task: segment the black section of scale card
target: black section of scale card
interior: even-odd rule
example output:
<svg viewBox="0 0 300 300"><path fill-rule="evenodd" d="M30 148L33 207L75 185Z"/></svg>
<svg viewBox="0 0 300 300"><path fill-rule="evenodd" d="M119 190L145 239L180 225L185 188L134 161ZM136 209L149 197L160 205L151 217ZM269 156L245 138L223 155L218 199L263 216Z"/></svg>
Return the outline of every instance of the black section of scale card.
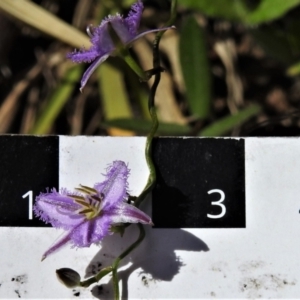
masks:
<svg viewBox="0 0 300 300"><path fill-rule="evenodd" d="M245 139L203 138L174 138L155 138L153 144L153 158L157 173L157 182L152 194L152 218L156 228L245 228L246 224L245 185ZM58 189L59 181L59 136L40 137L34 136L13 136L5 135L0 137L0 226L37 227L45 227L50 226L35 218L32 209L36 197L41 192L46 192L46 187Z"/></svg>

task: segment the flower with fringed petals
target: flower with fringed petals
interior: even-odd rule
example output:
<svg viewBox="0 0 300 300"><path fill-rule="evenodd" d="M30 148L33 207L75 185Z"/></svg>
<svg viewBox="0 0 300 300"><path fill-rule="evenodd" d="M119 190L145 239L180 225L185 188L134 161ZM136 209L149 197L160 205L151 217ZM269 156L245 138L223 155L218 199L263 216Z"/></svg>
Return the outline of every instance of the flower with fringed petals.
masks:
<svg viewBox="0 0 300 300"><path fill-rule="evenodd" d="M76 247L88 247L93 243L98 243L106 236L113 233L112 226L124 223L139 223L153 225L151 218L135 206L127 203L128 191L127 193L129 170L127 166L123 161L115 161L106 169L105 179L102 183L95 184L93 188L82 186L75 192L70 192L63 188L59 193L54 189L46 193L42 193L36 198L36 202L34 208L35 215L47 223L51 223L53 227L65 229L67 233L43 254L42 260L69 242Z"/></svg>
<svg viewBox="0 0 300 300"><path fill-rule="evenodd" d="M96 27L90 26L87 27L87 32L90 37L92 46L88 49L83 49L67 54L67 58L71 59L73 62L78 63L86 62L91 64L82 77L80 90L82 91L88 80L96 68L110 56L119 55L124 57L124 53L127 53L126 49L130 47L132 43L141 37L151 32L163 31L174 27L174 26L163 28L149 30L138 34L138 30L143 10L143 3L139 0L131 6L131 9L127 17L125 18L118 14L114 16L109 16L102 21L100 25Z"/></svg>

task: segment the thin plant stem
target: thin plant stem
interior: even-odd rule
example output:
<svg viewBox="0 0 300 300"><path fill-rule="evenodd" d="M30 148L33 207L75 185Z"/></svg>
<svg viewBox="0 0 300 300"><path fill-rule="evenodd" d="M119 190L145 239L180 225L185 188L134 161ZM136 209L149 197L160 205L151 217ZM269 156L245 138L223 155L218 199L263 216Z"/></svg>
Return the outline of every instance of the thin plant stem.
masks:
<svg viewBox="0 0 300 300"><path fill-rule="evenodd" d="M98 282L98 281L111 272L113 273L113 283L115 294L115 299L119 299L119 289L118 285L117 274L116 274L119 262L124 258L141 243L145 236L145 231L142 225L138 223L139 231L139 235L136 241L132 244L116 258L111 266L104 268L98 273L95 276L91 277L84 281L80 282L80 286L85 287L87 287L94 283Z"/></svg>
<svg viewBox="0 0 300 300"><path fill-rule="evenodd" d="M139 77L141 81L146 81L150 78L147 75L136 62L132 57L130 53L127 49L123 49L121 53L121 56L125 61L131 68Z"/></svg>
<svg viewBox="0 0 300 300"><path fill-rule="evenodd" d="M112 266L108 266L110 267L103 268L99 273L92 277L84 281L80 282L80 286L83 287L87 287L94 283L98 282L99 280L108 274L112 271Z"/></svg>
<svg viewBox="0 0 300 300"><path fill-rule="evenodd" d="M153 69L158 71L155 75L154 82L150 90L148 101L148 107L149 111L152 121L152 126L150 131L147 137L145 149L145 156L146 160L149 170L149 175L148 180L144 189L137 199L136 198L135 205L138 207L155 185L156 179L156 172L154 164L152 158L152 142L156 132L159 124L156 112L155 105L155 97L157 88L161 78L161 73L160 75L162 69L160 63L159 42L165 31L161 31L156 34L155 39L153 43ZM169 27L174 23L176 18L177 4L177 0L173 0L171 6L171 16L165 27Z"/></svg>
<svg viewBox="0 0 300 300"><path fill-rule="evenodd" d="M154 186L156 181L156 172L152 157L152 142L159 124L155 108L155 97L157 88L160 81L162 68L160 66L159 43L162 36L165 31L159 31L156 35L153 45L153 70L158 70L155 74L154 82L150 90L148 101L148 107L152 122L152 126L146 140L145 153L145 157L149 170L149 174L147 182L141 194L135 199L135 206L139 206ZM119 288L118 275L117 273L119 262L135 249L143 240L145 236L145 231L142 224L138 224L139 230L139 235L138 239L116 258L111 266L101 270L98 274L83 282L81 282L81 286L87 287L87 286L100 280L104 276L112 271L114 295L114 299L119 300L120 295ZM172 0L171 9L171 16L165 27L170 26L175 22L176 14L177 0ZM139 75L139 69L135 72Z"/></svg>
<svg viewBox="0 0 300 300"><path fill-rule="evenodd" d="M114 298L117 300L119 300L119 288L117 271L120 261L124 258L138 246L143 240L145 236L145 231L143 225L139 224L138 223L139 231L139 236L137 240L131 245L122 253L115 259L112 265L113 286L114 292Z"/></svg>
<svg viewBox="0 0 300 300"><path fill-rule="evenodd" d="M161 73L159 47L159 43L162 36L165 31L161 31L156 34L155 39L153 43L153 69L157 69L158 71L155 75L154 82L150 90L148 101L148 107L149 111L152 121L152 126L146 140L145 153L145 157L149 170L149 174L147 182L145 188L136 200L134 204L138 207L155 185L156 179L156 172L154 164L152 158L152 142L156 132L159 124L155 108L155 97L157 88L161 78ZM117 258L115 260L112 266L113 270L113 284L115 296L115 300L119 300L119 289L117 269L120 261L123 258L127 255L139 245L145 237L145 233L143 225L139 224L140 231L140 235L137 241L133 244ZM175 20L176 16L177 0L173 0L171 7L171 17L166 26L171 26Z"/></svg>

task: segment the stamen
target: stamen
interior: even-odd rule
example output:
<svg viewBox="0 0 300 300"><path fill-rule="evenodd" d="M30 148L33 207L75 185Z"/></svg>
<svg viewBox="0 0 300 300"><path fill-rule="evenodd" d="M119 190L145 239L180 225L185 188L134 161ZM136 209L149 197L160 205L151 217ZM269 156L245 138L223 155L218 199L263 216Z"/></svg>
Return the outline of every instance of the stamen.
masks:
<svg viewBox="0 0 300 300"><path fill-rule="evenodd" d="M98 191L94 189L83 185L80 185L80 187L75 189L81 192L89 195L94 194L98 193L96 192Z"/></svg>
<svg viewBox="0 0 300 300"><path fill-rule="evenodd" d="M81 192L85 194L91 194L85 190L86 189L80 188L75 188L76 190Z"/></svg>
<svg viewBox="0 0 300 300"><path fill-rule="evenodd" d="M80 186L85 189L91 193L98 193L96 192L98 191L93 188L87 186L81 185Z"/></svg>
<svg viewBox="0 0 300 300"><path fill-rule="evenodd" d="M74 199L75 200L79 200L84 201L85 198L81 196L75 195L66 195L69 197Z"/></svg>
<svg viewBox="0 0 300 300"><path fill-rule="evenodd" d="M68 197L71 197L77 204L81 205L81 208L76 212L81 215L85 215L85 218L89 220L93 219L95 217L100 214L102 201L104 198L104 194L99 192L93 188L87 187L89 186L80 185L80 187L75 189L85 194L85 196L82 196L69 194Z"/></svg>
<svg viewBox="0 0 300 300"><path fill-rule="evenodd" d="M101 197L101 194L99 198L97 195L91 195L90 197L94 200L100 202L104 199Z"/></svg>
<svg viewBox="0 0 300 300"><path fill-rule="evenodd" d="M101 208L100 210L101 202L97 202L94 204L94 208L98 211L100 212Z"/></svg>
<svg viewBox="0 0 300 300"><path fill-rule="evenodd" d="M91 24L87 26L86 31L90 38L92 38L94 34L94 32L95 30L93 25Z"/></svg>
<svg viewBox="0 0 300 300"><path fill-rule="evenodd" d="M79 214L84 214L93 212L93 209L89 208L87 209L86 209L79 211Z"/></svg>
<svg viewBox="0 0 300 300"><path fill-rule="evenodd" d="M90 204L86 202L83 200L75 200L75 202L85 207L90 207Z"/></svg>

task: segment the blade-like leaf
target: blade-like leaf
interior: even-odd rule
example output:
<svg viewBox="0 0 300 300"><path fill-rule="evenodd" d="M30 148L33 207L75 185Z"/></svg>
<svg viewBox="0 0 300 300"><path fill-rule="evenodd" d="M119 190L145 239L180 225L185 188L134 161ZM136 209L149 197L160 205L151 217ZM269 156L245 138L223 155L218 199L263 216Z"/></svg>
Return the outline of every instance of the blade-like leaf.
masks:
<svg viewBox="0 0 300 300"><path fill-rule="evenodd" d="M253 24L258 24L263 22L267 22L281 17L291 9L295 7L300 4L300 0L262 0L256 5L252 5L251 1L241 0L179 0L179 3L189 8L195 8L199 10L208 16L213 17L221 17L230 20L235 21L239 21L244 23Z"/></svg>
<svg viewBox="0 0 300 300"><path fill-rule="evenodd" d="M244 122L250 118L256 115L261 111L261 107L258 105L252 105L240 111L236 114L225 117L224 118L213 123L213 124L206 127L199 133L199 136L223 136L235 127L242 124Z"/></svg>
<svg viewBox="0 0 300 300"><path fill-rule="evenodd" d="M183 26L180 41L180 58L181 66L186 87L187 100L193 115L200 118L207 118L210 112L211 88L211 76L207 54L206 41L204 31L197 23L193 16L189 16Z"/></svg>
<svg viewBox="0 0 300 300"><path fill-rule="evenodd" d="M148 133L152 125L151 121L146 120L142 120L123 118L119 118L103 122L101 125L105 127L116 127L124 129L129 130L135 131L141 133ZM170 123L161 123L160 121L157 133L161 135L187 135L191 132L189 126Z"/></svg>
<svg viewBox="0 0 300 300"><path fill-rule="evenodd" d="M51 128L55 120L63 107L69 98L75 87L78 83L82 73L82 66L78 65L69 69L66 73L61 83L55 90L50 98L47 102L36 122L32 128L29 133L32 134L47 134Z"/></svg>
<svg viewBox="0 0 300 300"><path fill-rule="evenodd" d="M100 91L104 112L105 120L109 120L117 118L131 118L132 114L130 104L127 96L127 92L124 85L124 81L121 72L117 69L107 63L104 63L99 66L97 70L98 74L99 84L99 93ZM133 135L133 133L129 131L125 131L117 129L111 129L110 132L111 135Z"/></svg>
<svg viewBox="0 0 300 300"><path fill-rule="evenodd" d="M300 0L261 0L260 4L257 7L253 12L248 15L246 19L247 23L254 24L256 24L273 20L281 17L291 9L300 4Z"/></svg>
<svg viewBox="0 0 300 300"><path fill-rule="evenodd" d="M16 18L17 19L43 32L72 46L80 48L84 46L89 48L90 44L88 37L77 29L73 27L38 5L30 1L26 0L0 0L0 9Z"/></svg>
<svg viewBox="0 0 300 300"><path fill-rule="evenodd" d="M231 20L242 20L245 15L247 14L247 10L243 0L178 0L178 3L186 7L200 10L203 13L208 16L215 17L222 17Z"/></svg>

